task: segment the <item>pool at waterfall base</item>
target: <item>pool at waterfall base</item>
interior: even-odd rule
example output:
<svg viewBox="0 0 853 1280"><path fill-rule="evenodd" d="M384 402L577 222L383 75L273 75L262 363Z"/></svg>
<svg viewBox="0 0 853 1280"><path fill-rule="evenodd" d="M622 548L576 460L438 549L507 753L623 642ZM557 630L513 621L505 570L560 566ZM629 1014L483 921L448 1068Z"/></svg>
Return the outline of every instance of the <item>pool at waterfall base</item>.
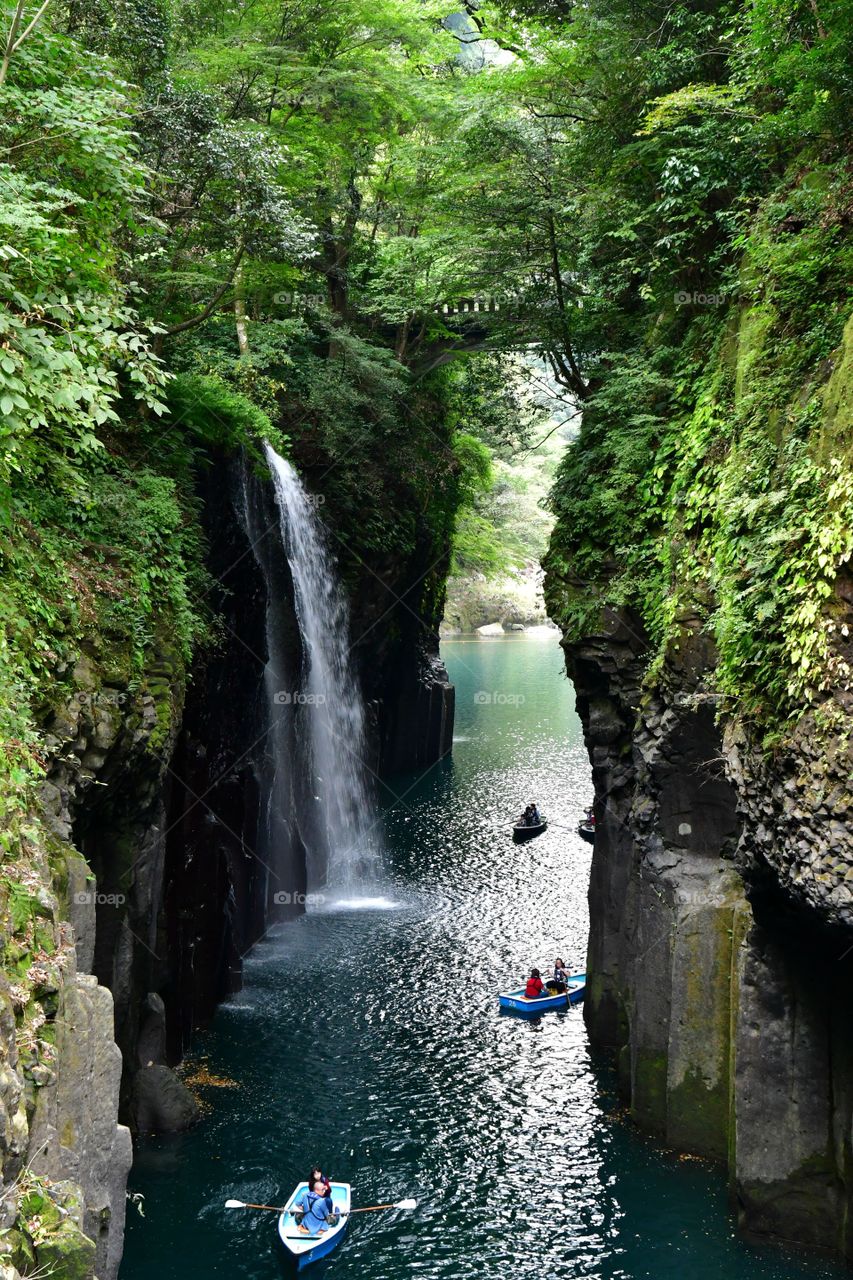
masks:
<svg viewBox="0 0 853 1280"><path fill-rule="evenodd" d="M143 1196L144 1217L130 1203L122 1280L277 1280L294 1272L277 1238L275 1213L224 1209L226 1198L280 1206L316 1161L333 1180L351 1182L355 1207L416 1197L418 1209L355 1216L336 1250L304 1273L344 1280L581 1280L804 1280L845 1274L829 1263L750 1244L737 1235L720 1169L663 1150L624 1119L610 1062L591 1053L580 1008L551 1012L533 1021L500 1015L497 996L561 956L574 973L585 969L590 848L575 830L591 797L590 768L555 634L444 642L443 654L458 694L454 755L420 775L393 779L383 795L387 877L375 894L331 894L298 920L272 930L246 959L244 990L219 1010L211 1030L196 1036L191 1065L204 1065L213 1083L200 1086L207 1114L184 1136L140 1140L130 1190ZM512 821L531 800L549 815L549 828L533 842L513 844Z"/></svg>

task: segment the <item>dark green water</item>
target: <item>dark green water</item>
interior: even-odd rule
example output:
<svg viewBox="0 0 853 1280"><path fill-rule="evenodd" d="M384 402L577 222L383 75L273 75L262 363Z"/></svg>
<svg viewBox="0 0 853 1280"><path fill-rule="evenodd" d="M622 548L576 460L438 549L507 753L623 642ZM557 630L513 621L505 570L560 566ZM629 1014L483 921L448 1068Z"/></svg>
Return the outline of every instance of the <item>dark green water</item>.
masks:
<svg viewBox="0 0 853 1280"><path fill-rule="evenodd" d="M145 1218L130 1210L122 1280L211 1280L214 1276L272 1280L292 1273L277 1246L274 1215L222 1209L226 1197L279 1204L314 1159L333 1177L353 1182L355 1204L418 1197L418 1211L355 1218L337 1251L306 1274L346 1280L468 1280L642 1280L814 1280L843 1274L829 1265L746 1245L733 1232L720 1173L662 1152L618 1117L608 1069L591 1058L580 1011L548 1015L537 1026L498 1014L496 992L519 979L528 965L563 955L572 966L584 960L589 849L573 831L590 791L589 772L569 685L553 638L447 642L443 649L458 698L455 757L420 778L397 779L385 821L390 876L383 908L319 911L267 938L248 959L245 990L198 1040L197 1055L240 1087L205 1091L213 1109L203 1124L187 1136L143 1143L132 1174L132 1189L145 1195ZM512 846L506 818L532 797L553 820L548 832L526 846Z"/></svg>

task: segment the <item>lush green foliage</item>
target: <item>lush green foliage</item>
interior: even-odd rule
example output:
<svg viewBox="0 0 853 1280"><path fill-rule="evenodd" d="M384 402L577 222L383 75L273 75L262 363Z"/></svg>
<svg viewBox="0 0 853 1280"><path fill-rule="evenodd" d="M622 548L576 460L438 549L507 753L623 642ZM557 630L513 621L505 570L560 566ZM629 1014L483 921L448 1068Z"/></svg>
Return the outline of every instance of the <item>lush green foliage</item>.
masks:
<svg viewBox="0 0 853 1280"><path fill-rule="evenodd" d="M293 456L324 494L346 575L415 554L431 566L425 590L438 600L455 530L457 564L492 573L530 550L520 529L501 545L489 506L499 495L491 461L529 443L534 416L519 396L513 352L530 345L584 420L553 493L558 525L550 556L552 608L578 631L608 602L633 606L661 646L681 605L699 598L719 639L724 690L767 714L786 714L837 676L826 609L846 545L848 504L843 433L827 437L821 370L838 344L849 298L849 197L841 142L850 112L850 5L843 0L713 0L705 5L596 0L582 6L479 4L474 17L492 52L475 75L437 0L264 0L221 7L206 0L136 0L114 4L57 0L11 55L0 91L0 466L4 625L0 638L8 736L30 736L29 703L45 694L88 632L107 631L138 674L162 630L187 655L208 633L203 553L193 477L211 458L267 438ZM445 308L460 298L480 298L477 316Z"/></svg>
<svg viewBox="0 0 853 1280"><path fill-rule="evenodd" d="M572 88L567 95L586 118L573 127L577 154L588 161L578 178L594 196L578 213L580 279L591 294L583 313L598 341L580 360L588 382L583 429L561 468L552 501L559 521L549 556L550 606L575 635L597 624L602 605L631 607L650 635L650 656L663 654L685 612L703 615L720 648L719 689L735 707L773 727L850 681L834 619L834 581L851 554L850 425L842 413L829 433L826 379L842 357L839 346L850 309L853 262L849 238L849 191L843 120L851 115L849 51L853 18L848 5L759 0L748 9L722 4L691 13L685 5L616 14L616 6L592 4L584 15L605 40L594 56L612 67L624 60L629 42L636 51L627 88L594 102Z"/></svg>

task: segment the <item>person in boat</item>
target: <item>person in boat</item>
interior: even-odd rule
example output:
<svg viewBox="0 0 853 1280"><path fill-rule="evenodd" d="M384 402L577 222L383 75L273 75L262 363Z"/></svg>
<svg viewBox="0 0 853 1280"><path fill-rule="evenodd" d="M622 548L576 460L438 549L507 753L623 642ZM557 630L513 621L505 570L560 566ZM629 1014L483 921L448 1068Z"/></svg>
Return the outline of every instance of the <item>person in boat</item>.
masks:
<svg viewBox="0 0 853 1280"><path fill-rule="evenodd" d="M554 963L554 973L553 977L547 984L548 989L558 993L565 993L568 988L569 975L565 965L564 960L558 957Z"/></svg>
<svg viewBox="0 0 853 1280"><path fill-rule="evenodd" d="M326 1194L331 1194L331 1184L329 1179L324 1175L319 1167L313 1166L306 1181L309 1189L313 1187L318 1180L323 1183L326 1190Z"/></svg>
<svg viewBox="0 0 853 1280"><path fill-rule="evenodd" d="M547 993L538 968L532 968L530 977L527 981L525 992L525 998L532 999L540 998Z"/></svg>
<svg viewBox="0 0 853 1280"><path fill-rule="evenodd" d="M529 806L531 813L530 825L539 825L541 822L541 816L537 805L534 803Z"/></svg>
<svg viewBox="0 0 853 1280"><path fill-rule="evenodd" d="M318 1177L301 1195L294 1207L298 1230L304 1234L321 1235L327 1230L327 1224L334 1214L334 1207L331 1195L327 1191L327 1184Z"/></svg>
<svg viewBox="0 0 853 1280"><path fill-rule="evenodd" d="M533 806L529 804L522 813L521 818L521 825L527 826L532 824L532 820Z"/></svg>

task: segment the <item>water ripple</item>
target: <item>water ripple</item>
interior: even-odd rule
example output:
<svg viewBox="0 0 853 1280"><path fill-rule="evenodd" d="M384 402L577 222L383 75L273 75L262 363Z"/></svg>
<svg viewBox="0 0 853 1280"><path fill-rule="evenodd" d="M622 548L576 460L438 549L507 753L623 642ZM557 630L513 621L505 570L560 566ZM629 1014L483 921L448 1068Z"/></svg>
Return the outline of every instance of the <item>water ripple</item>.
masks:
<svg viewBox="0 0 853 1280"><path fill-rule="evenodd" d="M392 865L380 899L317 910L277 932L249 958L245 992L221 1008L214 1030L197 1043L214 1071L238 1080L239 1090L209 1091L214 1108L202 1127L181 1138L144 1144L132 1180L147 1196L145 1220L132 1214L123 1280L278 1280L289 1273L277 1249L273 1215L221 1209L227 1196L277 1205L316 1158L332 1176L352 1180L360 1205L415 1196L417 1213L374 1213L353 1221L343 1244L310 1274L344 1280L682 1280L792 1280L836 1274L831 1268L748 1248L731 1234L723 1179L699 1163L680 1164L618 1120L610 1071L591 1057L580 1010L548 1015L535 1024L499 1015L496 992L518 981L531 963L549 964L557 954L581 968L586 944L589 849L573 830L589 797L589 770L556 643L465 645L459 664L447 646L457 688L458 730L454 760L434 770L398 803L389 795L386 834ZM552 821L543 836L518 847L510 841L510 818L533 797ZM474 701L483 689L524 693L522 707ZM394 785L400 796L414 779Z"/></svg>

